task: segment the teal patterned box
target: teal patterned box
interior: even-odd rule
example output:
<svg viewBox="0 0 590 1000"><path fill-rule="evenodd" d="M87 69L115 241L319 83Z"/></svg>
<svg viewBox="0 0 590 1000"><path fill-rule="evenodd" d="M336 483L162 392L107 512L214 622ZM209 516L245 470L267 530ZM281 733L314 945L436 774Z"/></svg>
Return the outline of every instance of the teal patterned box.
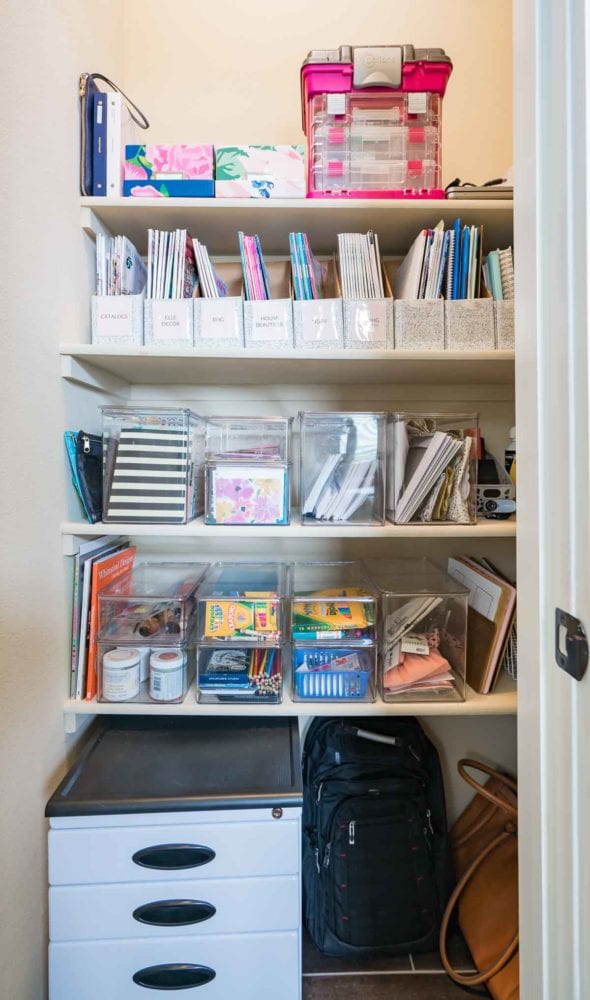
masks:
<svg viewBox="0 0 590 1000"><path fill-rule="evenodd" d="M305 159L305 149L303 145L248 145L215 147L215 196L222 198L295 198L306 197Z"/></svg>

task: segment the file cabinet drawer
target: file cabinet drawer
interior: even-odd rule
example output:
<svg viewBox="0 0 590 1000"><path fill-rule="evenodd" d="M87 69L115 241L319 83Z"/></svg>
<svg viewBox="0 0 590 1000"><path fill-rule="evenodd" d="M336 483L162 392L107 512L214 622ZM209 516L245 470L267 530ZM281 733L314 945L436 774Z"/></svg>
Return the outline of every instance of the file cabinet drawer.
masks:
<svg viewBox="0 0 590 1000"><path fill-rule="evenodd" d="M50 1000L137 1000L142 997L191 996L215 1000L278 1000L299 1000L301 992L299 938L296 932L284 933L212 936L196 941L188 937L60 943L50 945L49 963Z"/></svg>
<svg viewBox="0 0 590 1000"><path fill-rule="evenodd" d="M156 885L126 884L52 887L49 896L49 915L50 937L52 941L76 941L115 938L141 938L190 936L195 937L218 934L297 930L300 919L299 877L295 876L267 878L160 882Z"/></svg>
<svg viewBox="0 0 590 1000"><path fill-rule="evenodd" d="M268 819L249 822L214 822L92 828L52 829L49 834L49 881L51 885L133 882L146 882L211 879L215 878L297 874L299 867L299 822L295 819L272 819L268 813Z"/></svg>

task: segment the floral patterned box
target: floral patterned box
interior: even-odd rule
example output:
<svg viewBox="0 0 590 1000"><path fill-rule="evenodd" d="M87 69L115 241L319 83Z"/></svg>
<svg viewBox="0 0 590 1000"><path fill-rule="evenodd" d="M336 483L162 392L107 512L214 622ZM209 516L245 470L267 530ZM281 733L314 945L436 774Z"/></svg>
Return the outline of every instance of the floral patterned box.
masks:
<svg viewBox="0 0 590 1000"><path fill-rule="evenodd" d="M213 162L213 145L186 145L182 144L162 145L147 145L127 145L124 169L124 196L160 198L165 197L214 197Z"/></svg>
<svg viewBox="0 0 590 1000"><path fill-rule="evenodd" d="M293 198L306 197L305 160L305 150L303 145L248 145L215 147L215 196L229 198Z"/></svg>

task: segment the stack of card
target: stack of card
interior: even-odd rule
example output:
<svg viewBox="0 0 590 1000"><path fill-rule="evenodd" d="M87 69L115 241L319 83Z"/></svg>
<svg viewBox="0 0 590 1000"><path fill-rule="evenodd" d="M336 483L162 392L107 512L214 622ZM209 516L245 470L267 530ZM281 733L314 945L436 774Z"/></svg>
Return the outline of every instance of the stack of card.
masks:
<svg viewBox="0 0 590 1000"><path fill-rule="evenodd" d="M157 299L191 298L194 293L197 280L193 251L193 242L186 230L178 229L172 232L148 229L148 240L147 297Z"/></svg>
<svg viewBox="0 0 590 1000"><path fill-rule="evenodd" d="M370 231L366 234L348 233L338 234L339 267L343 299L378 299L384 297L384 289L378 238L376 234Z"/></svg>

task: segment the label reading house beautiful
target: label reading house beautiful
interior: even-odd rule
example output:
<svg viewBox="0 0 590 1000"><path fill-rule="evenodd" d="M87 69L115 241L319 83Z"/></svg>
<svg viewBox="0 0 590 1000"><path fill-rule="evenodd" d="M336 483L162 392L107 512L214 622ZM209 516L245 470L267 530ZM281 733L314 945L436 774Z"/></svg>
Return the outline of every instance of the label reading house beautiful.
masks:
<svg viewBox="0 0 590 1000"><path fill-rule="evenodd" d="M181 299L177 300L156 300L152 302L153 343L158 344L177 344L191 346L193 341L192 332L192 299Z"/></svg>
<svg viewBox="0 0 590 1000"><path fill-rule="evenodd" d="M255 301L251 302L252 312L252 324L250 340L253 344L269 342L269 341L286 344L291 341L291 303L289 299L284 302L277 300L267 300L265 301Z"/></svg>

